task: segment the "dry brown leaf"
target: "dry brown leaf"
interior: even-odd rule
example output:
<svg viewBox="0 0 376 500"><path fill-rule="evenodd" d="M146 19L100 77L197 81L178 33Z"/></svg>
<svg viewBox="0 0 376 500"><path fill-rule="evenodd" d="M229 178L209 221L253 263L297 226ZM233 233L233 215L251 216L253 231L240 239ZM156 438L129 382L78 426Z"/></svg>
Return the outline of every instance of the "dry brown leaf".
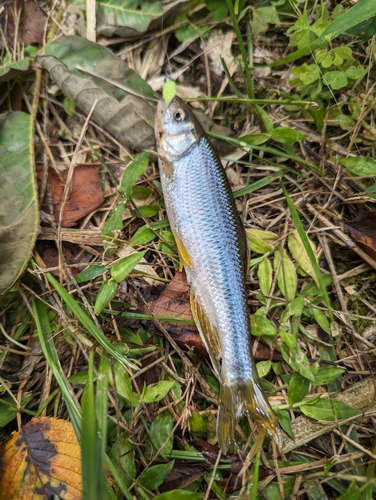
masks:
<svg viewBox="0 0 376 500"><path fill-rule="evenodd" d="M371 211L369 212L364 212L359 215L351 221L344 221L344 225L345 227L353 238L364 246L367 253L369 255L376 261L376 211Z"/></svg>
<svg viewBox="0 0 376 500"><path fill-rule="evenodd" d="M62 227L71 227L75 225L78 220L90 213L104 202L104 194L99 179L99 173L100 165L96 164L88 165L77 165L74 170L68 198L65 204L62 222ZM61 204L64 194L65 184L68 174L68 170L60 172L61 179L54 170L49 169L48 175L51 189L51 193L55 220L58 221L60 216ZM43 173L43 167L37 166L37 175L39 181Z"/></svg>
<svg viewBox="0 0 376 500"><path fill-rule="evenodd" d="M0 444L0 500L44 500L55 495L66 500L82 500L81 450L71 423L60 419L44 417L32 420L22 428L20 432L14 432L8 440Z"/></svg>
<svg viewBox="0 0 376 500"><path fill-rule="evenodd" d="M162 292L158 299L149 303L149 307L156 316L167 316L192 320L193 318L190 305L190 288L186 281L185 273L180 272L176 272L175 276ZM194 347L196 351L202 354L206 354L206 350L202 342L195 324L188 324L168 322L163 322L162 325L173 337L179 345L184 346Z"/></svg>
<svg viewBox="0 0 376 500"><path fill-rule="evenodd" d="M4 9L0 14L0 25L3 29L8 46L14 47L14 38L15 32L18 32L18 41L25 46L35 44L42 45L47 17L35 1L31 0L17 0L10 2L0 2L1 6L4 3ZM0 48L3 48L3 40L0 36ZM15 30L15 24L18 24L18 30ZM20 12L20 18L18 22L17 18Z"/></svg>
<svg viewBox="0 0 376 500"><path fill-rule="evenodd" d="M184 272L176 272L174 277L161 293L157 300L152 301L148 304L150 308L156 316L167 316L192 320L193 316L191 311L190 300L190 288L186 280L186 276ZM189 346L202 355L206 355L207 351L201 339L196 325L187 323L162 322L162 325L180 346L184 347ZM271 355L270 349L259 341L253 357L257 360L269 360ZM272 354L272 360L277 361L284 359L278 351L274 350ZM144 313L148 313L145 307Z"/></svg>
<svg viewBox="0 0 376 500"><path fill-rule="evenodd" d="M163 484L159 488L160 492L165 492L173 490L181 489L185 487L201 477L206 471L206 468L201 465L197 465L196 463L186 463L175 465L172 470L165 479Z"/></svg>

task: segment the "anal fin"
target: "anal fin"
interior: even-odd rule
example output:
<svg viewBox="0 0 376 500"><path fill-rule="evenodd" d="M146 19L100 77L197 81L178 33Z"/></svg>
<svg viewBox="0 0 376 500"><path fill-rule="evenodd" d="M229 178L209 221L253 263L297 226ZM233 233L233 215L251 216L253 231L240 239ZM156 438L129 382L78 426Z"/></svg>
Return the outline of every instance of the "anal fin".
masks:
<svg viewBox="0 0 376 500"><path fill-rule="evenodd" d="M174 235L176 241L179 257L179 271L183 271L182 270L185 264L192 268L193 266L191 259L184 245L181 240L177 235L175 232Z"/></svg>
<svg viewBox="0 0 376 500"><path fill-rule="evenodd" d="M220 372L220 367L221 349L219 335L217 330L210 320L200 304L196 299L192 290L191 289L190 296L191 308L193 316L199 330L201 338L207 350L213 365L213 367L218 378L221 379Z"/></svg>

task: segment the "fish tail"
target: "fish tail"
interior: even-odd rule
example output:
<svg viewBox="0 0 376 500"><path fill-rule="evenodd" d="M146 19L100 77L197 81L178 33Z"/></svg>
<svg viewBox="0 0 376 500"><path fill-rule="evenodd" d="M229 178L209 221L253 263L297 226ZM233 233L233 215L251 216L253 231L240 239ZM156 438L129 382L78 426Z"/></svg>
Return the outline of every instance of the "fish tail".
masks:
<svg viewBox="0 0 376 500"><path fill-rule="evenodd" d="M280 428L276 417L269 403L258 385L251 380L246 380L230 385L224 383L221 385L220 404L218 411L217 424L217 429L218 443L223 453L226 453L230 444L235 442L235 430L237 421L244 415L250 415L257 425L262 427L274 439L278 446L282 446L283 442L283 434Z"/></svg>

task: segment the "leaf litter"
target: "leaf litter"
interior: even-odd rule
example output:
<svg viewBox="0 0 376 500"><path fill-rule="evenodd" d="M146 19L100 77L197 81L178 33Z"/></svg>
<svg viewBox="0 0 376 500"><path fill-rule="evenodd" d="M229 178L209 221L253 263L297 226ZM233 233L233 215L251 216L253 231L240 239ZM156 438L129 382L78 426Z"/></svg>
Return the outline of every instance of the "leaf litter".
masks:
<svg viewBox="0 0 376 500"><path fill-rule="evenodd" d="M163 208L155 163L148 161L137 177L132 171L132 149L153 148L153 101L139 96L142 87L129 70L143 69L144 80L161 77L164 71L179 73L179 83L196 95L192 82L206 95L221 95L218 67L211 66L205 34L193 36L188 30L175 35L166 16L158 47L161 64L151 75L142 63L149 46L132 27L115 27L99 9L98 34L108 36L92 44L77 36L81 28L72 25L71 12L57 14L67 35L47 46L47 57L39 60L55 82L44 80L37 91L41 103L34 115L48 138L49 151L41 139L36 143L36 157L51 167L73 157L87 114L93 113L79 152L74 171L83 163L96 175L97 205L87 196L78 199L80 217L67 217L75 226L68 230L56 226L52 211L45 212L33 259L24 277L1 299L2 317L0 363L1 387L20 400L24 422L40 412L66 419L82 396L82 382L88 384L88 350L94 351L96 370L103 355L88 331L103 335L118 359L127 358L133 367L128 374L118 361L110 360L112 368L101 367L101 376L109 379L108 442L112 485L125 497L188 498L235 498L250 490L258 459L252 452L252 425L244 419L238 426L240 448L221 458L215 439L215 422L219 386L192 323L187 298L187 286L177 269L177 251ZM262 126L245 104L217 102L207 128L235 129L236 136L258 134L244 163L225 164L237 186L247 189L236 201L249 234L252 251L248 290L256 341L253 349L262 373L262 384L287 434L296 440L287 439L280 458L266 442L259 466L259 498L283 498L293 493L297 498L336 498L349 492L355 483L371 497L374 486L371 473L375 458L374 429L375 276L372 253L367 261L355 240L373 246L372 217L359 215L365 208L372 215L372 197L356 199L373 185L357 175L372 175L372 111L366 117L356 114L358 102L349 87L346 91L353 107L352 123L331 111L325 119L316 109L266 103L269 119L260 113ZM20 356L27 357L34 329L30 311L34 292L48 304L48 324L64 375L74 377L62 401L57 383L33 347L37 362L32 373L25 368L17 380ZM253 9L258 20L255 53L262 52L268 61L283 57L285 35L274 5L269 12ZM271 99L289 93L288 66L257 74L256 95ZM45 277L51 265L46 256L46 241L54 241L55 261L70 293L57 295ZM297 220L291 218L278 176L262 186L255 184L278 169L306 236L306 245L298 234ZM336 153L359 156L359 143L369 161L345 174L336 161ZM226 76L230 85L221 90L229 96L237 85L244 89L242 68L237 58ZM41 180L46 183L46 206L53 207L60 178L54 169L55 185L50 175ZM0 432L4 443L16 424L15 402ZM207 26L213 11L208 8L204 13L188 13L187 22ZM309 89L297 82L295 90L312 100L319 81L314 80ZM128 261L120 249L129 245L143 257L138 263ZM233 35L227 24L219 24L213 42ZM369 106L367 81L361 81L358 96L364 106ZM71 117L66 113L60 85L73 102ZM298 45L309 32L309 26L292 32ZM76 287L73 276L77 267L84 277ZM269 25L275 27L276 39L264 36ZM64 244L78 253L72 264ZM307 244L319 263L319 280ZM330 310L324 300L323 282L330 297ZM349 237L338 227L341 219L349 231ZM71 312L80 308L80 324ZM127 193L118 188L125 176ZM70 65L67 57L74 53L76 60ZM21 82L24 86L35 78L30 76ZM59 51L65 42L67 50L63 56ZM307 169L307 162L322 170ZM111 42L116 49L102 49ZM227 44L226 63L231 63ZM299 71L300 82L308 76ZM115 60L121 69L117 78ZM132 44L119 37L133 38ZM94 378L96 391L101 384ZM189 482L185 470L192 472Z"/></svg>

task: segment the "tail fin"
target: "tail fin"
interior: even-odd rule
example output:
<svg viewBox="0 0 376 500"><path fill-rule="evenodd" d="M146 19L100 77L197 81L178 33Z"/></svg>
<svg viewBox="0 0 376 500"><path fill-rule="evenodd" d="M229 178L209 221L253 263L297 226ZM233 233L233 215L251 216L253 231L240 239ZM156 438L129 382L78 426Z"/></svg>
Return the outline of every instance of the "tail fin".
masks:
<svg viewBox="0 0 376 500"><path fill-rule="evenodd" d="M276 417L260 387L251 380L245 380L233 385L228 385L224 383L221 386L220 403L217 420L217 433L219 446L224 453L226 453L230 444L235 441L235 431L236 423L242 416L247 414L251 416L256 423L264 428L273 438L278 445L282 447L283 439L283 434L280 428Z"/></svg>

